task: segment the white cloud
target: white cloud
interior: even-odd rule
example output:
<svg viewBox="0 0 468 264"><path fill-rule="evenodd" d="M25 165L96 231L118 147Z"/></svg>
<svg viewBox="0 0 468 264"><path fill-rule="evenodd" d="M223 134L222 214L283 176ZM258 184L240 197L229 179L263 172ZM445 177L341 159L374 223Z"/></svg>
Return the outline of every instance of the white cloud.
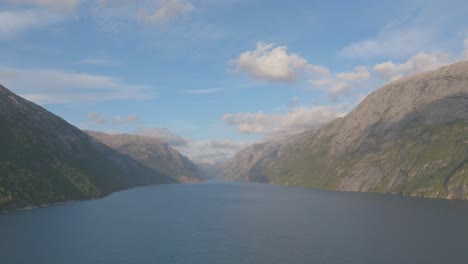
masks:
<svg viewBox="0 0 468 264"><path fill-rule="evenodd" d="M247 145L247 143L239 142L235 142L231 140L202 140L196 141L190 140L187 145L181 147L177 147L178 150L185 155L186 155L194 161L198 163L206 163L213 164L217 162L225 160L233 156L237 150L239 150Z"/></svg>
<svg viewBox="0 0 468 264"><path fill-rule="evenodd" d="M345 72L337 73L336 76L337 79L344 80L356 81L369 79L370 77L370 73L367 67L362 66L358 66L357 68L356 66L352 72Z"/></svg>
<svg viewBox="0 0 468 264"><path fill-rule="evenodd" d="M430 54L424 53L420 53L410 58L408 61L400 64L396 64L391 61L383 62L385 63L376 64L373 69L377 75L381 78L386 81L393 81L409 75L423 72L436 69L444 65L451 63L449 55L444 53L434 53Z"/></svg>
<svg viewBox="0 0 468 264"><path fill-rule="evenodd" d="M423 47L426 47L431 37L431 33L426 30L410 28L408 29L390 29L386 28L378 34L374 39L368 39L354 43L342 49L339 53L345 57L354 58L359 58L390 57L400 57L415 53Z"/></svg>
<svg viewBox="0 0 468 264"><path fill-rule="evenodd" d="M287 82L296 81L304 75L317 74L321 76L330 74L329 73L328 69L322 66L309 64L307 60L293 53L288 53L288 46L278 46L261 42L257 42L256 50L243 52L237 59L230 61L230 64L234 64L237 72L242 72L255 79L274 82Z"/></svg>
<svg viewBox="0 0 468 264"><path fill-rule="evenodd" d="M198 95L207 94L211 94L220 92L224 90L223 88L210 88L206 89L197 89L183 90L179 91L179 93L184 94Z"/></svg>
<svg viewBox="0 0 468 264"><path fill-rule="evenodd" d="M174 147L178 147L187 145L189 141L189 140L179 135L178 135L166 128L152 127L154 128L140 128L135 131L137 135L149 137L157 138L165 142Z"/></svg>
<svg viewBox="0 0 468 264"><path fill-rule="evenodd" d="M319 88L326 89L329 97L333 100L337 100L340 95L357 95L353 92L358 92L357 85L358 84L362 86L363 82L371 78L371 74L366 66L356 66L352 71L348 72L340 72L322 79L312 80L309 81L313 86Z"/></svg>
<svg viewBox="0 0 468 264"><path fill-rule="evenodd" d="M151 128L139 128L135 130L135 134L142 136L157 138L167 143L181 152L182 154L187 156L195 162L204 163L214 163L228 158L234 155L235 152L246 145L245 143L234 142L234 141L225 139L205 140L195 140L183 137L173 132L166 128L155 127Z"/></svg>
<svg viewBox="0 0 468 264"><path fill-rule="evenodd" d="M266 114L262 112L246 113L225 114L223 118L226 123L237 127L238 131L248 134L260 134L267 137L274 136L280 136L302 132L306 130L316 128L334 119L342 116L346 114L344 111L342 106L326 106L306 107L303 106L294 108L289 112L285 114Z"/></svg>
<svg viewBox="0 0 468 264"><path fill-rule="evenodd" d="M87 58L77 62L77 64L87 65L96 66L109 66L107 67L117 66L120 64L112 60L104 58Z"/></svg>
<svg viewBox="0 0 468 264"><path fill-rule="evenodd" d="M338 82L329 87L328 94L333 100L336 100L338 96L344 94L348 94L352 93L355 89L356 88L352 85L346 82Z"/></svg>
<svg viewBox="0 0 468 264"><path fill-rule="evenodd" d="M119 115L114 118L114 123L121 125L136 122L140 120L140 119L138 115L133 114L125 117L119 116Z"/></svg>
<svg viewBox="0 0 468 264"><path fill-rule="evenodd" d="M80 4L81 0L6 0L8 3L22 5L32 5L44 7L52 8L65 11L70 11L75 10L76 7Z"/></svg>
<svg viewBox="0 0 468 264"><path fill-rule="evenodd" d="M28 69L6 68L0 67L0 72L8 72L11 74L2 80L4 85L27 99L40 104L54 104L89 101L104 101L126 99L147 99L155 97L150 91L150 87L146 86L129 84L117 78L111 76L90 74L60 69Z"/></svg>
<svg viewBox="0 0 468 264"><path fill-rule="evenodd" d="M140 120L139 116L134 114L129 116L123 117L119 115L112 117L109 115L96 112L88 112L88 119L92 120L92 125L96 126L109 125L117 126L124 125L131 123L134 123L140 121Z"/></svg>
<svg viewBox="0 0 468 264"><path fill-rule="evenodd" d="M30 9L32 10L0 11L0 37L8 37L18 35L27 31L31 29L36 29L44 27L61 22L66 18L62 15L57 13L51 12L45 9Z"/></svg>
<svg viewBox="0 0 468 264"><path fill-rule="evenodd" d="M190 3L186 1L182 0L161 0L159 6L156 10L149 14L145 10L141 10L140 17L144 22L153 24L164 25L175 19L184 15L190 13L194 10L194 6Z"/></svg>

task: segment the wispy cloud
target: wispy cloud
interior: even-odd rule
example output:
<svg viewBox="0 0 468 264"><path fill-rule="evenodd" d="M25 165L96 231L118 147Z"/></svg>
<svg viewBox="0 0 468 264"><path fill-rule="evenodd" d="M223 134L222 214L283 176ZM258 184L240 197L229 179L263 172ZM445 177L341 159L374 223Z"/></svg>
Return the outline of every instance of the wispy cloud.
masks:
<svg viewBox="0 0 468 264"><path fill-rule="evenodd" d="M104 58L85 58L87 59L83 59L76 62L76 64L86 65L95 66L110 67L119 66L119 63L110 59Z"/></svg>
<svg viewBox="0 0 468 264"><path fill-rule="evenodd" d="M166 128L156 127L151 127L149 128L139 128L135 131L137 135L150 137L157 138L169 144L174 147L178 147L185 146L189 143L189 140L173 132Z"/></svg>
<svg viewBox="0 0 468 264"><path fill-rule="evenodd" d="M375 38L371 38L354 43L342 49L338 54L351 58L363 58L386 57L402 57L416 52L428 46L427 44L432 40L433 34L429 29L411 28L391 28L385 27Z"/></svg>
<svg viewBox="0 0 468 264"><path fill-rule="evenodd" d="M420 53L408 59L405 63L394 63L390 60L386 62L374 65L373 69L379 77L388 82L396 80L409 75L423 72L436 69L451 62L449 55L444 53L436 53L430 54L424 53Z"/></svg>
<svg viewBox="0 0 468 264"><path fill-rule="evenodd" d="M175 148L185 155L192 159L194 161L200 163L215 163L227 159L234 155L236 151L252 142L237 142L227 139L197 140L184 137L166 128L158 127L147 127L145 128L139 128L135 129L135 134L148 137L157 138Z"/></svg>
<svg viewBox="0 0 468 264"><path fill-rule="evenodd" d="M184 0L161 0L159 5L153 12L149 13L145 10L141 10L139 15L140 19L146 23L164 25L177 18L192 12L194 10L194 6L191 3Z"/></svg>
<svg viewBox="0 0 468 264"><path fill-rule="evenodd" d="M363 66L356 66L353 71L349 72L341 72L336 74L336 78L340 80L355 81L365 80L370 78L371 75L367 67Z"/></svg>
<svg viewBox="0 0 468 264"><path fill-rule="evenodd" d="M45 9L31 9L29 10L10 10L0 11L0 38L13 37L21 34L29 30L33 29L37 29L52 25L61 22L67 18L62 14L58 13Z"/></svg>
<svg viewBox="0 0 468 264"><path fill-rule="evenodd" d="M448 53L440 52L425 53L423 52L419 53L400 63L395 63L391 60L381 63L376 64L373 68L374 72L382 79L387 82L394 81L403 77L436 69L442 66L456 62L468 59L468 38L463 40L464 48L461 54L453 55Z"/></svg>
<svg viewBox="0 0 468 264"><path fill-rule="evenodd" d="M358 88L363 88L363 84L371 78L371 74L367 66L356 66L352 71L346 72L341 72L330 74L324 78L320 79L315 79L309 80L310 84L314 87L326 90L329 98L335 101L342 95L353 96L357 96L360 92Z"/></svg>
<svg viewBox="0 0 468 264"><path fill-rule="evenodd" d="M340 105L336 105L332 106L322 106L308 107L302 106L291 109L288 113L282 114L269 114L262 112L231 113L225 114L223 120L228 124L236 127L239 132L247 134L259 134L268 137L282 136L299 133L310 129L317 128L326 123L334 119L342 116L346 114L344 107Z"/></svg>
<svg viewBox="0 0 468 264"><path fill-rule="evenodd" d="M177 147L178 150L189 157L193 160L198 163L206 163L213 164L218 162L223 161L233 156L235 152L239 150L252 142L236 142L231 140L223 139L215 139L213 140L193 140L189 141L187 145L181 147Z"/></svg>
<svg viewBox="0 0 468 264"><path fill-rule="evenodd" d="M91 74L61 69L27 69L0 67L0 72L7 72L10 74L2 79L3 84L28 99L41 104L57 104L74 102L93 101L103 101L128 99L149 99L154 97L151 87L143 85L136 85L127 83L120 79L112 76Z"/></svg>
<svg viewBox="0 0 468 264"><path fill-rule="evenodd" d="M143 1L109 0L100 0L95 2L91 5L91 9L98 24L98 29L105 31L117 32L122 28L131 25L141 25L163 27L191 13L195 8L193 4L184 0L165 0Z"/></svg>
<svg viewBox="0 0 468 264"><path fill-rule="evenodd" d="M88 112L88 116L87 114L88 119L92 121L92 125L95 126L101 126L108 125L117 126L124 125L137 122L141 120L139 116L134 114L126 116L122 116L118 115L113 117L111 115L95 112Z"/></svg>
<svg viewBox="0 0 468 264"><path fill-rule="evenodd" d="M16 5L36 6L43 7L51 8L63 11L71 11L75 10L78 5L82 2L84 1L81 0L4 0L8 3Z"/></svg>
<svg viewBox="0 0 468 264"><path fill-rule="evenodd" d="M466 13L464 5L465 1L457 1L450 4L438 1L425 1L415 4L408 1L406 6L410 9L405 10L406 3L401 5L400 16L391 20L383 27L373 35L369 35L368 37L349 44L340 50L338 54L348 58L371 59L377 58L392 59L396 60L403 59L418 53L431 53L438 50L452 42L453 38L448 38L446 33L455 28L466 27Z"/></svg>
<svg viewBox="0 0 468 264"><path fill-rule="evenodd" d="M194 89L184 90L180 90L179 93L184 94L199 95L208 94L212 94L221 92L225 90L226 89L220 88L209 88L207 89Z"/></svg>

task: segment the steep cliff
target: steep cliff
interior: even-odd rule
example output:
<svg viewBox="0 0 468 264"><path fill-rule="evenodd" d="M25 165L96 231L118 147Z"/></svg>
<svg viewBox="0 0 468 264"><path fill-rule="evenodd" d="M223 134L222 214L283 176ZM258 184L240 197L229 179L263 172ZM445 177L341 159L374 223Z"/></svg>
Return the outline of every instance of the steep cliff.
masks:
<svg viewBox="0 0 468 264"><path fill-rule="evenodd" d="M468 199L468 62L460 62L432 71L402 79L389 84L373 92L345 117L335 120L315 131L308 131L302 134L285 139L253 145L241 151L228 163L224 165L224 172L229 179L241 179L291 185L341 190L384 192L429 197Z"/></svg>

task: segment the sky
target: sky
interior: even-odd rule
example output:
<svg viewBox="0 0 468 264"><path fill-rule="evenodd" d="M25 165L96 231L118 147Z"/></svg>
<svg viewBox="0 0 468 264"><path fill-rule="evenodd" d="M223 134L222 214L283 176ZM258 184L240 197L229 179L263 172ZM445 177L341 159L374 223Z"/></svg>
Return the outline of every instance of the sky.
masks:
<svg viewBox="0 0 468 264"><path fill-rule="evenodd" d="M350 111L369 93L387 83L409 75L435 69L441 66L468 58L468 0L425 1L395 0L390 1L236 0L0 0L0 83L14 92L58 115L79 128L110 133L128 133L159 138L167 142L195 161L212 163L230 157L236 151L249 144L314 129Z"/></svg>

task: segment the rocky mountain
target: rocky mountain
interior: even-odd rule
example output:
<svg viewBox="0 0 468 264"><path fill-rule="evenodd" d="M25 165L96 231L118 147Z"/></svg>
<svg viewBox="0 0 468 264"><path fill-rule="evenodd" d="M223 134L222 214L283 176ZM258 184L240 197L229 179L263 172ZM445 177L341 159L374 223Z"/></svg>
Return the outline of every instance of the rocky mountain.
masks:
<svg viewBox="0 0 468 264"><path fill-rule="evenodd" d="M155 138L124 134L111 135L99 132L89 131L84 132L117 151L130 156L139 161L143 164L162 175L170 177L179 182L195 182L200 181L202 177L196 165L188 158L182 155L176 150L170 147L167 143Z"/></svg>
<svg viewBox="0 0 468 264"><path fill-rule="evenodd" d="M118 152L101 143L47 110L14 94L0 85L0 211L20 209L27 207L53 204L76 200L100 197L115 191L142 185L165 183L172 183L174 180L145 166L131 157Z"/></svg>
<svg viewBox="0 0 468 264"><path fill-rule="evenodd" d="M428 197L468 199L468 62L460 62L429 72L405 78L389 84L373 92L345 117L335 120L315 131L308 131L300 135L250 146L236 154L232 160L222 167L227 179L246 180L300 186L351 191L396 193L401 194Z"/></svg>

